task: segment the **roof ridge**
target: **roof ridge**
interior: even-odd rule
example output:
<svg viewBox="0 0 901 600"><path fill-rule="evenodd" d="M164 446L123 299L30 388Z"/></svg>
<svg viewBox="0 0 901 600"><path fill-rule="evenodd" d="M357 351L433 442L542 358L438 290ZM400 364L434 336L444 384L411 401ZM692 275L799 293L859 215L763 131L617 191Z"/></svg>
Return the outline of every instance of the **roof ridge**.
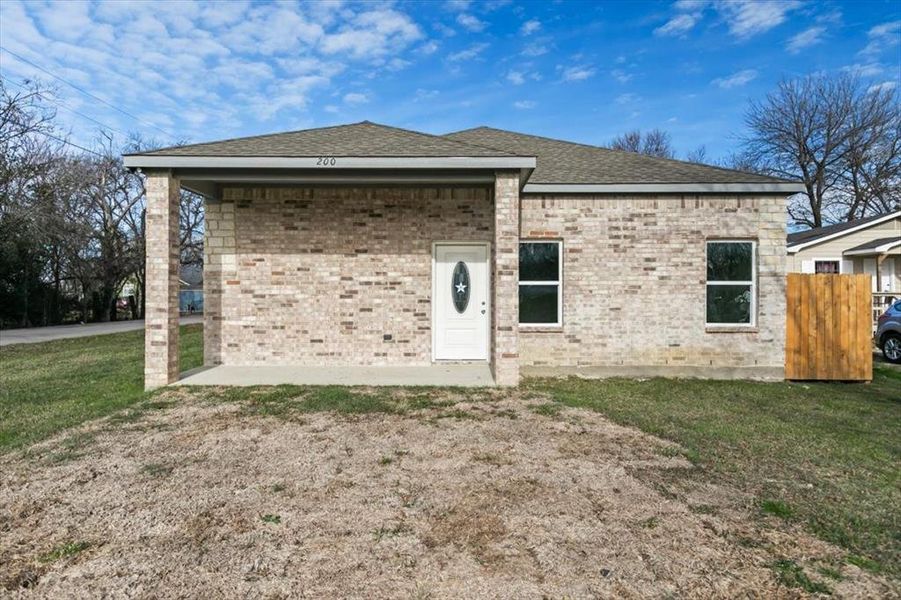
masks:
<svg viewBox="0 0 901 600"><path fill-rule="evenodd" d="M466 147L486 148L502 152L509 156L534 156L532 155L524 155L513 153L493 147L450 139L443 135L433 134L405 128L368 121L364 121L359 124L368 124L393 130L405 132L437 139Z"/></svg>
<svg viewBox="0 0 901 600"><path fill-rule="evenodd" d="M555 138L484 126L479 126L444 134L449 136L454 134L480 130L485 130L511 134L537 139L572 145L617 154L628 154L633 155L637 154L647 159L682 165L690 165L713 169L728 173L735 173L768 177L774 180L791 183L795 183L795 181L767 175L702 163L698 163L672 158L660 157L600 146Z"/></svg>
<svg viewBox="0 0 901 600"><path fill-rule="evenodd" d="M331 125L320 127L309 127L301 129L292 130L273 133L260 134L248 136L241 136L204 142L200 142L191 144L174 145L142 152L135 152L123 154L123 156L157 153L169 150L210 145L241 140L247 140L278 136L282 135L300 133L314 130L335 129L370 123L369 121L360 121L360 122Z"/></svg>
<svg viewBox="0 0 901 600"><path fill-rule="evenodd" d="M187 148L196 148L238 141L256 140L268 138L275 138L288 135L333 129L339 129L363 125L406 133L438 140L442 143L456 146L462 148L478 148L483 149L487 148L499 152L504 156L533 156L514 153L487 146L482 146L448 138L444 136L388 125L367 120L357 122L317 127L311 127L294 130L246 136L242 136L192 144L174 145L146 151L128 153L123 156L153 154L164 153L168 151Z"/></svg>

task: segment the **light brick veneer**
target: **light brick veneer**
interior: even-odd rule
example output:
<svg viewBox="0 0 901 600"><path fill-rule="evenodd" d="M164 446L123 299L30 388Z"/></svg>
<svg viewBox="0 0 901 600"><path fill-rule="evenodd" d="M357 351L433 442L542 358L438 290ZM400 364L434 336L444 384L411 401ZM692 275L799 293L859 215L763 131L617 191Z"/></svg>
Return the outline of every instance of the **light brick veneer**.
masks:
<svg viewBox="0 0 901 600"><path fill-rule="evenodd" d="M145 341L145 389L151 389L166 385L178 379L179 373L179 307L178 303L179 285L179 182L167 171L151 171L146 174L146 262Z"/></svg>
<svg viewBox="0 0 901 600"><path fill-rule="evenodd" d="M206 203L205 292L205 364L259 365L286 364L321 365L423 365L431 363L431 303L432 243L436 241L494 241L494 202L490 188L433 187L429 188L339 187L298 188L288 187L236 187L223 189L223 201Z"/></svg>
<svg viewBox="0 0 901 600"><path fill-rule="evenodd" d="M533 195L522 197L521 237L562 239L564 255L564 293L563 328L546 331L520 330L520 359L523 370L531 373L572 372L624 373L782 377L784 362L785 302L785 198L733 196L637 196L557 197ZM758 242L758 304L757 329L749 332L711 333L705 329L706 240L718 237L752 239Z"/></svg>
<svg viewBox="0 0 901 600"><path fill-rule="evenodd" d="M519 384L518 299L520 200L519 191L519 172L496 172L495 189L494 241L493 246L493 276L494 298L492 316L492 366L495 382L499 385L515 385Z"/></svg>

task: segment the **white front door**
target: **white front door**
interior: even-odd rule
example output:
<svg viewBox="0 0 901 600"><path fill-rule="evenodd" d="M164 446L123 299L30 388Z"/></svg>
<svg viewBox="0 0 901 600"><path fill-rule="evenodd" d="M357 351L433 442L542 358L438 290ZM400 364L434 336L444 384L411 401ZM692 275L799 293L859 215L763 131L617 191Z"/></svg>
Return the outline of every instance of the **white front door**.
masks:
<svg viewBox="0 0 901 600"><path fill-rule="evenodd" d="M487 360L489 335L489 302L490 288L488 264L488 247L483 244L435 244L435 267L433 271L433 302L434 356L436 360Z"/></svg>

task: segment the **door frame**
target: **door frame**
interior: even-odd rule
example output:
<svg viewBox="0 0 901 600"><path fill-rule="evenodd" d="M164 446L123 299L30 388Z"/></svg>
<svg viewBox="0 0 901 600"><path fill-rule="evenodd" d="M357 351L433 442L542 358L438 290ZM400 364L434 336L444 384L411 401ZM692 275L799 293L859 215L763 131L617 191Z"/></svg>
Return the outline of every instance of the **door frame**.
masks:
<svg viewBox="0 0 901 600"><path fill-rule="evenodd" d="M491 243L486 241L465 241L442 240L431 242L431 303L432 307L431 314L431 363L455 363L459 362L472 363L491 363L492 331L492 309L493 303ZM486 250L486 275L488 290L486 305L486 337L487 345L485 359L436 359L437 313L437 250L439 246L483 246Z"/></svg>

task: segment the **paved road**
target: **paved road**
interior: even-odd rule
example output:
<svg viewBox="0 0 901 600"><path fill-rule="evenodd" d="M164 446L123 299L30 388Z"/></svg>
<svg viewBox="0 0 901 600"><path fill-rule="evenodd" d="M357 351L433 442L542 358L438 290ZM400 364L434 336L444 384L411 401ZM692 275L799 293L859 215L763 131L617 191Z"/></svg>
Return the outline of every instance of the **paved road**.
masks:
<svg viewBox="0 0 901 600"><path fill-rule="evenodd" d="M132 320L106 323L91 323L91 324L0 330L0 346L41 342L60 339L83 337L116 333L135 330L140 330L144 328L144 320ZM182 325L202 322L202 315L183 316L180 321Z"/></svg>

